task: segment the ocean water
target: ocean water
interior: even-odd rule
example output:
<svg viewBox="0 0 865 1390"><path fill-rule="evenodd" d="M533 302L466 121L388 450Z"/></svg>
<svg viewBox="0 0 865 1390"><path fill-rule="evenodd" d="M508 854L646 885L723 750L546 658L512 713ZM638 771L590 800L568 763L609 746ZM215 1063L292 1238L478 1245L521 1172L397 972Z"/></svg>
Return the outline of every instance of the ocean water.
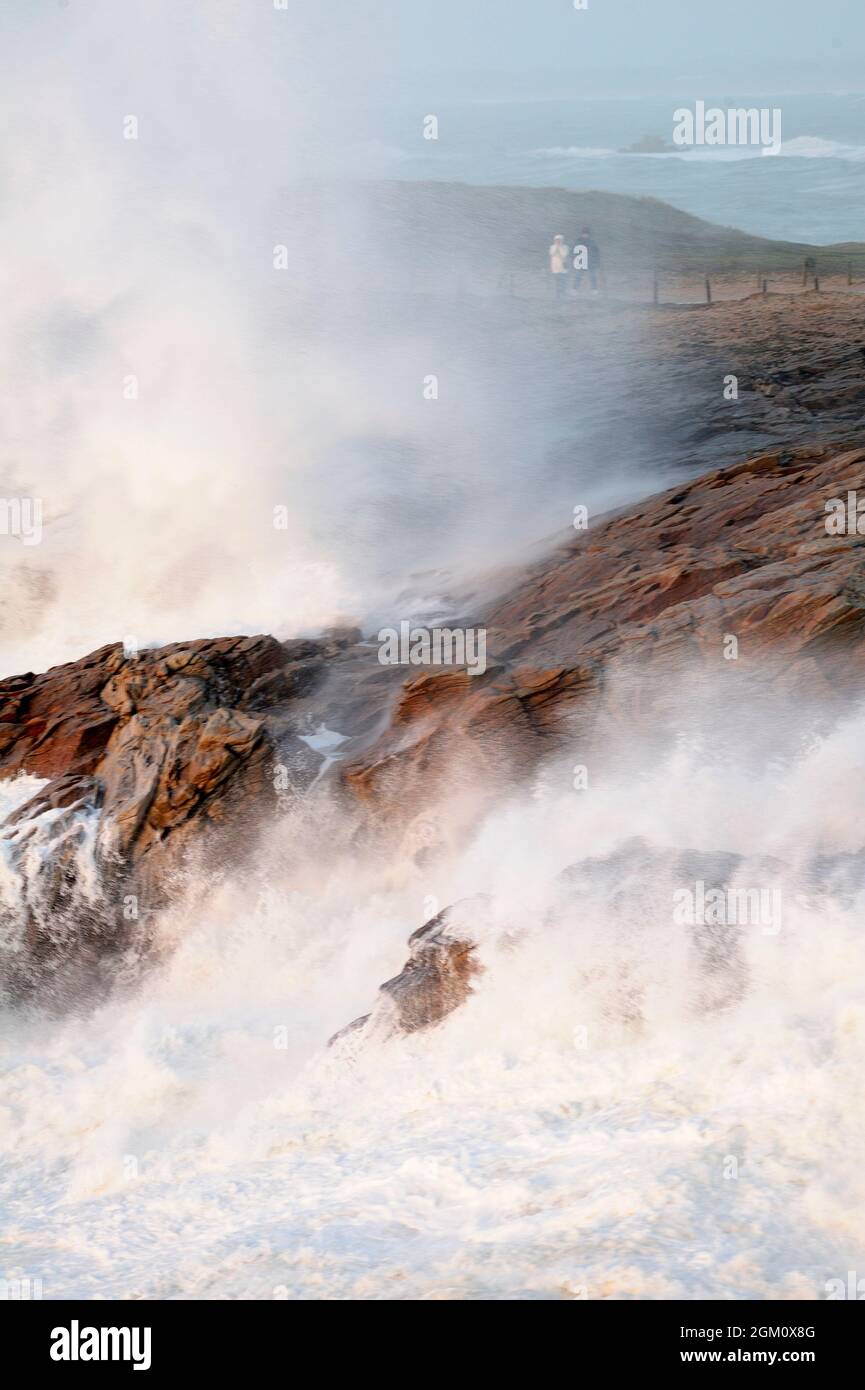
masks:
<svg viewBox="0 0 865 1390"><path fill-rule="evenodd" d="M847 855L861 849L863 715L858 712L784 761L725 763L692 740L657 759L630 747L624 769L577 793L567 766L547 767L528 794L496 805L473 838L433 868L320 852L339 820L319 788L303 816L276 822L263 842L252 884L202 883L161 924L166 959L129 993L85 1015L49 1020L6 1013L0 1026L4 1277L42 1279L44 1297L278 1298L825 1298L827 1281L863 1266L865 1235L861 1079L865 1056L865 982L862 977L862 891L852 883L813 900L786 881L779 929L748 925L737 931L736 989L705 1006L707 984L688 931L649 903L671 903L674 882L645 875L622 912L617 883L573 900L564 915L553 882L567 865L644 846L741 851L743 883L760 882L759 856L769 853L794 869L818 855ZM401 968L407 936L435 906L480 890L495 894L496 908L477 949L484 968L472 999L435 1030L383 1043L327 1050L327 1036L371 1005L378 984ZM303 883L280 877L283 847L312 828L320 848Z"/></svg>
<svg viewBox="0 0 865 1390"><path fill-rule="evenodd" d="M853 865L861 851L863 712L773 758L751 751L748 707L730 712L729 757L694 744L658 755L625 730L614 771L574 790L571 758L491 810L434 865L357 853L326 786L337 731L308 731L324 770L309 798L267 828L250 876L199 880L153 925L162 952L148 972L125 960L121 990L58 1017L6 1007L0 1014L0 1280L41 1279L44 1297L449 1298L815 1297L865 1262L862 1087L865 1041L861 892L855 879L817 898L799 892L801 870L820 855ZM591 357L584 339L535 350L530 320L480 332L470 301L459 330L424 323L411 303L344 288L342 268L369 224L363 193L345 224L294 223L282 194L295 177L424 179L602 189L662 198L697 215L763 235L828 242L865 236L865 103L861 96L698 94L709 103L782 106L783 142L777 157L742 150L639 157L618 152L644 135L671 136L673 111L693 94L627 101L440 99L435 83L386 108L343 98L340 64L310 85L310 66L274 7L153 3L131 8L96 0L5 20L11 60L0 94L9 135L4 166L4 318L0 329L2 496L44 499L45 535L37 547L3 536L3 675L71 659L110 640L162 641L265 629L287 636L398 607L407 586L447 604L448 566L491 567L569 525L574 501L614 506L667 482L630 376L601 362L574 395L560 389L560 361ZM554 881L567 866L630 850L636 836L660 857L681 848L739 852L758 885L764 853L789 865L782 931L737 936L737 990L704 1007L710 981L686 931L649 908L680 886L659 875L623 916L615 885L563 908ZM498 927L477 945L484 970L472 999L436 1031L348 1052L325 1045L405 962L407 937L440 906L477 892L494 894ZM97 907L96 817L82 810L71 827L51 812L0 837L1 946L14 946L58 835L71 831L82 884ZM315 249L313 278L274 268L274 249L298 236ZM39 789L31 777L0 783L0 821ZM439 141L422 141L420 110L438 114ZM125 140L120 120L133 101L141 139ZM772 735L800 713L782 700L771 723ZM436 407L421 394L426 373L442 374ZM683 729L701 700L683 693ZM323 7L324 54L334 21Z"/></svg>
<svg viewBox="0 0 865 1390"><path fill-rule="evenodd" d="M672 144L673 114L679 106L694 110L695 96L690 92L663 98L603 99L599 98L436 101L434 87L425 95L439 121L438 140L423 140L416 102L398 109L369 107L361 116L342 171L413 180L433 178L473 183L581 188L657 198L707 220L770 238L825 244L863 239L865 224L865 98L861 95L808 95L699 92L707 107L780 109L781 145L776 155L751 146L694 147L679 154L634 155L622 152L649 134Z"/></svg>

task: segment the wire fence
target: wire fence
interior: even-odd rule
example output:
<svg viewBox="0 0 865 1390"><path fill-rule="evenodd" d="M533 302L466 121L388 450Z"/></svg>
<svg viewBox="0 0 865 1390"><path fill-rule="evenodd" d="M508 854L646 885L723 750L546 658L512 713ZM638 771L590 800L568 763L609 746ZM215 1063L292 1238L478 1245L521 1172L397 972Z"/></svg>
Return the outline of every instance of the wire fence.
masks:
<svg viewBox="0 0 865 1390"><path fill-rule="evenodd" d="M836 255L825 269L816 258L808 258L796 269L776 270L759 268L755 271L722 270L707 274L691 270L677 271L668 269L636 272L616 267L600 273L597 290L594 294L574 277L588 278L586 271L569 274L566 290L556 283L560 279L545 269L508 271L497 277L495 293L521 299L558 299L568 302L592 299L606 299L620 303L665 307L707 305L741 300L755 296L843 293L865 296L865 257L851 258L843 265ZM466 284L461 287L471 294L473 286Z"/></svg>

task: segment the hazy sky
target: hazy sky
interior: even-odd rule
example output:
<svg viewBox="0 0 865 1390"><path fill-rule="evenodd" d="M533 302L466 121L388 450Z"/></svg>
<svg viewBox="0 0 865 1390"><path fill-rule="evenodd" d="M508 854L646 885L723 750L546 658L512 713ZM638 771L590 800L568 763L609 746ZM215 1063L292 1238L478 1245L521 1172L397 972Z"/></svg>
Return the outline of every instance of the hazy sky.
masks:
<svg viewBox="0 0 865 1390"><path fill-rule="evenodd" d="M597 72L611 81L624 74L665 72L672 79L716 73L725 87L735 87L738 74L750 81L861 85L865 34L864 0L725 0L721 3L674 0L588 0L588 10L576 11L571 0L350 0L328 0L329 23L319 41L341 67L353 53L364 53L367 68L384 73L502 74L530 92L540 73Z"/></svg>

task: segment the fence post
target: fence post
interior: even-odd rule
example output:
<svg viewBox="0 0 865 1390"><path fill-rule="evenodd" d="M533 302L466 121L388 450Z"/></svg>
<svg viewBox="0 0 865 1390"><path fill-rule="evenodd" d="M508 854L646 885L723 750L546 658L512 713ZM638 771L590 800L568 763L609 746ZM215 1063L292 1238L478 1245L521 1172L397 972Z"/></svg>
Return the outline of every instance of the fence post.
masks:
<svg viewBox="0 0 865 1390"><path fill-rule="evenodd" d="M706 304L712 304L712 296L710 278L707 274L705 280Z"/></svg>
<svg viewBox="0 0 865 1390"><path fill-rule="evenodd" d="M763 277L762 284L762 293L764 296L767 295L768 289L768 279Z"/></svg>
<svg viewBox="0 0 865 1390"><path fill-rule="evenodd" d="M853 265L852 261L848 261L848 274L847 281L848 285L853 285Z"/></svg>
<svg viewBox="0 0 865 1390"><path fill-rule="evenodd" d="M814 280L814 286L815 292L820 293L820 280L819 275L815 275Z"/></svg>

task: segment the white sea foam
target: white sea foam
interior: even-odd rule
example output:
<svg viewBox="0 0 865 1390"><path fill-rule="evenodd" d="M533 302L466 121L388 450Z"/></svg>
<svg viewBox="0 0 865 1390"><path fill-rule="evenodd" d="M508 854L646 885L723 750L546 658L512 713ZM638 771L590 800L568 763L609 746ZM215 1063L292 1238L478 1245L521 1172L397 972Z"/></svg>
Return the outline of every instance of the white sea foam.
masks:
<svg viewBox="0 0 865 1390"><path fill-rule="evenodd" d="M814 136L802 136L783 141L777 153L781 157L819 159L837 159L854 162L865 162L865 146L846 143Z"/></svg>
<svg viewBox="0 0 865 1390"><path fill-rule="evenodd" d="M532 157L567 157L576 159L580 158L595 159L614 155L618 152L614 149L599 147L561 146L545 147L531 151Z"/></svg>
<svg viewBox="0 0 865 1390"><path fill-rule="evenodd" d="M599 147L563 146L540 147L531 151L529 156L535 159L558 158L576 160L588 159L593 160L614 157L636 157L649 160L684 159L691 161L734 161L764 156L817 159L836 159L852 162L865 161L865 146L807 135L783 141L777 149L758 145L728 145L688 147L651 152L647 152Z"/></svg>
<svg viewBox="0 0 865 1390"><path fill-rule="evenodd" d="M438 861L378 860L346 845L348 831L318 785L315 802L289 809L262 846L253 881L207 880L155 924L166 958L139 986L84 1016L35 1020L10 1009L0 1016L0 1276L42 1278L46 1296L459 1297L820 1296L826 1281L864 1263L861 1087L865 1041L861 904L856 895L793 904L779 936L744 935L747 990L718 1013L695 1010L696 962L680 929L626 920L602 894L564 915L551 884L564 866L643 838L653 845L772 853L796 866L813 854L861 850L863 721L858 719L780 768L737 771L684 750L659 764L631 749L626 773L578 794L561 768L547 768L531 795L500 805ZM368 576L369 556L407 542L411 568L448 568L428 546L454 532L476 567L478 528L497 507L521 517L536 492L543 402L519 477L489 447L507 432L488 410L492 375L509 374L507 358L448 357L461 400L431 457L418 454L409 388L431 429L419 388L431 360L428 342L389 318L386 341L347 341L345 315L328 335L326 286L340 288L366 213L361 201L348 225L312 217L314 268L273 282L272 247L298 227L300 200L279 202L283 183L318 170L324 109L344 159L352 116L340 102L330 23L311 64L286 12L195 5L99 3L63 10L63 49L55 49L56 10L13 26L4 89L8 242L23 254L5 258L1 433L5 491L45 495L46 537L32 552L3 551L5 670L42 665L127 636L143 642L268 628L285 635L373 607L392 577ZM379 984L402 967L408 934L445 903L482 890L500 903L501 932L483 941L476 995L437 1030L344 1057L324 1046L330 1034L370 1007ZM97 898L95 811L37 816L0 842L0 894L18 929L61 822L72 820L79 884ZM859 160L858 147L789 140L781 155ZM41 790L38 778L0 784L3 815ZM620 157L603 148L568 146L536 153L579 161ZM325 728L307 738L326 766L342 746ZM130 101L139 107L141 141L123 143L120 123ZM401 170L405 155L389 139L365 154ZM273 504L289 503L289 530L273 529ZM470 152L457 150L450 167L475 172ZM304 101L284 74L304 70Z"/></svg>
<svg viewBox="0 0 865 1390"><path fill-rule="evenodd" d="M557 915L551 881L569 863L620 848L635 833L654 845L769 853L796 865L816 853L861 849L863 717L814 744L791 765L758 773L713 765L691 748L578 794L553 767L538 781L538 795L501 805L470 844L437 866L401 871L341 852L320 858L300 886L279 873L297 824L277 824L261 855L258 897L227 879L168 920L174 955L135 995L84 1018L37 1025L7 1017L3 1025L4 1078L0 1098L4 1143L5 1273L43 1277L46 1296L457 1297L822 1297L826 1280L861 1264L865 1251L860 1092L865 1053L862 898L790 899L781 934L741 933L747 990L719 1012L700 1013L693 953L681 928L624 914L603 890ZM472 1000L436 1030L344 1056L324 1048L328 1034L370 1006L378 984L402 966L406 937L430 907L481 889L495 893L502 928L479 947L484 970ZM312 820L326 845L330 812L324 803Z"/></svg>
<svg viewBox="0 0 865 1390"><path fill-rule="evenodd" d="M66 932L64 924L55 916L56 881L51 867L64 862L66 876L74 875L76 893L84 913L98 905L103 892L97 849L101 829L99 813L93 801L86 796L70 806L35 808L31 814L10 821L49 781L24 774L0 782L0 981L6 981L8 961L15 962L24 949L28 919L37 920L48 935Z"/></svg>

